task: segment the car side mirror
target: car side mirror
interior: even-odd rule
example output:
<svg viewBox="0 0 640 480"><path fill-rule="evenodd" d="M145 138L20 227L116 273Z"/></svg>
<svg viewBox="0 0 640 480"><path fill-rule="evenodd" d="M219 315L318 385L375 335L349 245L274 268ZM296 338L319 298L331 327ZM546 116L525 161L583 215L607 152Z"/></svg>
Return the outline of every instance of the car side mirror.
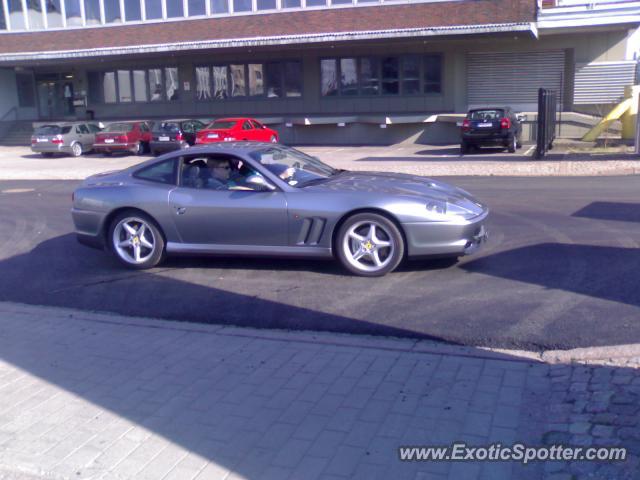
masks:
<svg viewBox="0 0 640 480"><path fill-rule="evenodd" d="M255 174L251 174L246 179L246 183L257 191L273 191L277 188L266 180L263 176Z"/></svg>

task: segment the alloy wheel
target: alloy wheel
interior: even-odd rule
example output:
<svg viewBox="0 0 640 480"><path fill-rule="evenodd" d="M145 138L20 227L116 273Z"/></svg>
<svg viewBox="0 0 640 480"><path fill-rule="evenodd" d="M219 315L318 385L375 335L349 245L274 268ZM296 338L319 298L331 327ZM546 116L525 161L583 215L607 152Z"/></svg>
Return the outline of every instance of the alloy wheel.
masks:
<svg viewBox="0 0 640 480"><path fill-rule="evenodd" d="M81 156L82 152L82 146L78 143L74 143L72 146L72 154L74 157L78 157Z"/></svg>
<svg viewBox="0 0 640 480"><path fill-rule="evenodd" d="M393 259L396 246L393 237L382 224L372 221L362 221L356 223L350 227L344 236L342 246L345 259L354 267L361 272L374 273L384 269Z"/></svg>
<svg viewBox="0 0 640 480"><path fill-rule="evenodd" d="M139 265L144 263L150 259L154 254L157 242L152 228L142 219L138 217L127 217L118 222L113 231L112 242L114 250L123 261L132 265Z"/></svg>

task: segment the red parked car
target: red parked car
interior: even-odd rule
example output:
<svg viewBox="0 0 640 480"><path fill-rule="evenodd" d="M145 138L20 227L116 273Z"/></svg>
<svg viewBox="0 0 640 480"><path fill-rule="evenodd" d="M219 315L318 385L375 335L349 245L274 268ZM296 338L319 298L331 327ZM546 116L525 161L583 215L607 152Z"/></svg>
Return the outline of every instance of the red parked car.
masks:
<svg viewBox="0 0 640 480"><path fill-rule="evenodd" d="M204 144L229 141L253 141L277 143L279 138L278 133L262 124L256 120L251 118L225 118L216 120L208 125L203 129L197 132L196 139L196 144Z"/></svg>
<svg viewBox="0 0 640 480"><path fill-rule="evenodd" d="M96 134L93 147L95 152L110 155L114 152L130 152L134 154L139 155L149 150L149 143L152 138L151 130L146 122L117 122L109 125L102 131Z"/></svg>

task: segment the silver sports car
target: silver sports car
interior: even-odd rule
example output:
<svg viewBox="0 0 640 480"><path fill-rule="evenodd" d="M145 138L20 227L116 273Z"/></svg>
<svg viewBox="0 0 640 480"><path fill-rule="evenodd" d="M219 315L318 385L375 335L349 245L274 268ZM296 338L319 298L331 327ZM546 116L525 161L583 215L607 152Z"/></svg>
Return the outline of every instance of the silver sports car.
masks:
<svg viewBox="0 0 640 480"><path fill-rule="evenodd" d="M295 149L279 145L252 143L217 144L170 153L121 171L104 173L90 177L74 192L72 215L79 241L84 244L110 250L125 265L138 269L154 267L168 254L268 255L288 257L336 257L350 272L365 276L381 276L395 269L405 257L437 256L456 257L473 253L488 239L485 224L489 209L464 190L424 177L402 174L337 170Z"/></svg>

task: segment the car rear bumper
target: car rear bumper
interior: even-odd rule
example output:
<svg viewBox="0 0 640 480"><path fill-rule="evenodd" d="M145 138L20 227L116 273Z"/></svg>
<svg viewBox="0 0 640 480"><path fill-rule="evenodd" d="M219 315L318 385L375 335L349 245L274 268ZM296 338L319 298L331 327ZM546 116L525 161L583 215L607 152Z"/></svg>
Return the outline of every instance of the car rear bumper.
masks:
<svg viewBox="0 0 640 480"><path fill-rule="evenodd" d="M71 153L71 147L66 145L58 144L59 145L53 144L31 144L31 150L36 153Z"/></svg>
<svg viewBox="0 0 640 480"><path fill-rule="evenodd" d="M108 143L110 144L102 143L97 143L93 145L94 151L99 153L102 152L130 151L135 150L137 144L133 143Z"/></svg>
<svg viewBox="0 0 640 480"><path fill-rule="evenodd" d="M489 134L463 134L462 141L470 145L506 145L509 141L513 134L509 133L493 133Z"/></svg>
<svg viewBox="0 0 640 480"><path fill-rule="evenodd" d="M488 230L486 226L486 219L489 214L488 210L477 217L463 223L442 223L432 222L406 223L402 224L407 240L407 253L409 257L431 256L442 255L460 256L473 254L488 241Z"/></svg>
<svg viewBox="0 0 640 480"><path fill-rule="evenodd" d="M153 151L162 152L166 152L178 150L184 148L185 148L189 145L185 142L171 141L150 141L150 149Z"/></svg>

